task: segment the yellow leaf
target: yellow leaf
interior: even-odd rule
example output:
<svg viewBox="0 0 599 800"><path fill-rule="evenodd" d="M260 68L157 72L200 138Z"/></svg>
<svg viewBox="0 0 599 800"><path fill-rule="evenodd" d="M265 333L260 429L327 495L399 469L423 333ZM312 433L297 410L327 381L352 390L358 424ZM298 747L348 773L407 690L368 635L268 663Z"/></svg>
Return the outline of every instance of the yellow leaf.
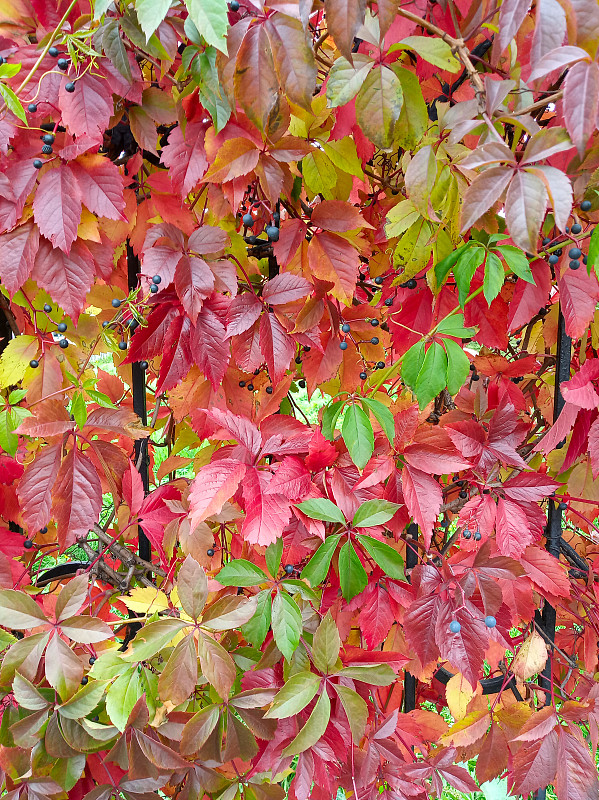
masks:
<svg viewBox="0 0 599 800"><path fill-rule="evenodd" d="M449 680L446 686L446 701L449 709L454 719L458 721L466 717L468 705L475 695L482 693L481 683L477 683L477 687L475 691L471 685L459 671Z"/></svg>
<svg viewBox="0 0 599 800"><path fill-rule="evenodd" d="M447 734L443 736L441 741L445 744L451 744L457 747L472 745L483 737L487 731L490 723L490 714L487 708L483 708L469 714L459 721L454 724Z"/></svg>
<svg viewBox="0 0 599 800"><path fill-rule="evenodd" d="M131 610L138 613L151 613L168 610L169 606L169 600L164 593L148 587L140 587L132 590L129 595L121 598L122 602Z"/></svg>
<svg viewBox="0 0 599 800"><path fill-rule="evenodd" d="M30 361L36 357L38 350L38 342L36 336L26 335L21 335L11 340L2 353L0 360L0 388L4 388L18 383L23 377L25 370L28 366Z"/></svg>
<svg viewBox="0 0 599 800"><path fill-rule="evenodd" d="M547 647L545 641L535 629L531 636L524 642L513 661L511 666L511 670L516 677L522 681L529 679L540 672L545 665L547 658Z"/></svg>
<svg viewBox="0 0 599 800"><path fill-rule="evenodd" d="M101 239L97 218L89 211L83 207L81 220L77 232L77 236L82 239L89 240L100 243Z"/></svg>

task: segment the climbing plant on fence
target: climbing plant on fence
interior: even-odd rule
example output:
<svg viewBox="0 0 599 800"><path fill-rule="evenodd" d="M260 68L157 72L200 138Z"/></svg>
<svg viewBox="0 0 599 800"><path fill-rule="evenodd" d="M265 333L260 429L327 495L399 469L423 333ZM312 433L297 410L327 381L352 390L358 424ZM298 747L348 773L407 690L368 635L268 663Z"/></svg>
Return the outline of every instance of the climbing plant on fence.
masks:
<svg viewBox="0 0 599 800"><path fill-rule="evenodd" d="M512 795L540 797L551 783L560 800L594 800L599 794L595 756L599 738L598 636L599 506L599 146L599 5L593 0L398 2L394 0L96 0L0 0L0 733L3 796L9 800L84 799L331 800L340 789L354 800L424 800L450 786L464 793L503 776ZM304 414L313 397L325 398L315 425Z"/></svg>

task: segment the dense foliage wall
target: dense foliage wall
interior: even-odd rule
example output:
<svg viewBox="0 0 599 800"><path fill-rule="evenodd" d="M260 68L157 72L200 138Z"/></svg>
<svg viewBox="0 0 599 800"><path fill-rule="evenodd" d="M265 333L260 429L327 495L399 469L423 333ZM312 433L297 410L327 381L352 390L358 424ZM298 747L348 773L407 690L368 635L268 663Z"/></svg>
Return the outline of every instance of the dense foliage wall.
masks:
<svg viewBox="0 0 599 800"><path fill-rule="evenodd" d="M463 793L500 776L518 797L554 784L559 800L592 800L599 795L595 755L599 737L598 639L599 371L599 133L599 3L590 0L444 0L406 4L391 0L96 0L0 0L0 648L0 761L5 798L217 798L221 800L330 800L340 787L354 800L426 800L449 784Z"/></svg>

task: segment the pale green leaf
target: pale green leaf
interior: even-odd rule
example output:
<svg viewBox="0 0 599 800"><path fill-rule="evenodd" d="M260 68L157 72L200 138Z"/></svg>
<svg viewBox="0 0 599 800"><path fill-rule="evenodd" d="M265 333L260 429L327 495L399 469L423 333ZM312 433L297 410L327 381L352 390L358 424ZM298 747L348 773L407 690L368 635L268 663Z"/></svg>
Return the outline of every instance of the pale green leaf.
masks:
<svg viewBox="0 0 599 800"><path fill-rule="evenodd" d="M342 436L351 458L355 465L361 470L365 467L371 457L374 450L374 433L369 418L359 405L353 404L347 408L342 426Z"/></svg>
<svg viewBox="0 0 599 800"><path fill-rule="evenodd" d="M330 699L324 686L322 692L304 727L282 753L284 757L296 755L314 746L325 733L330 717Z"/></svg>
<svg viewBox="0 0 599 800"><path fill-rule="evenodd" d="M276 645L286 659L290 660L299 643L303 626L301 612L294 600L287 594L280 592L274 598L272 609L272 628Z"/></svg>
<svg viewBox="0 0 599 800"><path fill-rule="evenodd" d="M319 688L321 681L320 677L312 672L302 671L292 676L275 696L271 708L264 714L265 718L283 719L294 715L300 712L311 702Z"/></svg>

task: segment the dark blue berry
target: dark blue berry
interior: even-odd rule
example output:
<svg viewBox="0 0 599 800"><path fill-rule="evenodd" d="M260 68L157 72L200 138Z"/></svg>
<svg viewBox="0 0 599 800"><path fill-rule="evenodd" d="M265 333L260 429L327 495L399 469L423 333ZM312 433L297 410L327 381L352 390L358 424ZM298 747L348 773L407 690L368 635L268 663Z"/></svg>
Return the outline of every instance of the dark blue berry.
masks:
<svg viewBox="0 0 599 800"><path fill-rule="evenodd" d="M37 105L34 103L30 103L27 108L29 113L36 113L37 109Z"/></svg>
<svg viewBox="0 0 599 800"><path fill-rule="evenodd" d="M467 528L465 528L462 535L466 539L470 539L472 535L471 531Z"/></svg>
<svg viewBox="0 0 599 800"><path fill-rule="evenodd" d="M385 363L382 361L378 361L376 367L377 365L377 369L384 369L385 367Z"/></svg>
<svg viewBox="0 0 599 800"><path fill-rule="evenodd" d="M303 379L302 379L298 381L298 386L301 388L305 388L306 386L306 381Z"/></svg>
<svg viewBox="0 0 599 800"><path fill-rule="evenodd" d="M43 310L45 311L43 312L49 313L52 311L52 307L48 304L44 304Z"/></svg>
<svg viewBox="0 0 599 800"><path fill-rule="evenodd" d="M35 369L36 368L39 366L39 361L35 359L31 359L33 360L30 360L29 365L30 367Z"/></svg>
<svg viewBox="0 0 599 800"><path fill-rule="evenodd" d="M340 342L339 346L341 350L345 350L349 347L348 346L347 342L343 341L344 342Z"/></svg>
<svg viewBox="0 0 599 800"><path fill-rule="evenodd" d="M157 285L161 283L161 276L159 275L154 275L152 278L152 282Z"/></svg>
<svg viewBox="0 0 599 800"><path fill-rule="evenodd" d="M207 551L207 555L210 557L214 556L215 551L214 550L213 548L209 548Z"/></svg>
<svg viewBox="0 0 599 800"><path fill-rule="evenodd" d="M67 324L63 322L62 322L57 325L57 327L58 331L62 333L66 332L67 328Z"/></svg>
<svg viewBox="0 0 599 800"><path fill-rule="evenodd" d="M245 227L252 227L254 223L254 219L252 215L253 214L247 213L242 217L242 221Z"/></svg>
<svg viewBox="0 0 599 800"><path fill-rule="evenodd" d="M55 135L51 133L47 133L42 136L42 140L44 144L48 144L50 145L54 143L55 139Z"/></svg>
<svg viewBox="0 0 599 800"><path fill-rule="evenodd" d="M407 285L406 283L408 289L415 289L417 285L417 281L416 280L412 278L407 281Z"/></svg>
<svg viewBox="0 0 599 800"><path fill-rule="evenodd" d="M65 71L68 69L69 63L67 59L65 58L59 58L57 62L57 65L60 70Z"/></svg>
<svg viewBox="0 0 599 800"><path fill-rule="evenodd" d="M26 539L24 542L24 547L27 549L31 549L33 546L33 541L29 539Z"/></svg>
<svg viewBox="0 0 599 800"><path fill-rule="evenodd" d="M568 254L571 259L578 259L582 254L582 253L581 249L577 247L574 247L569 250Z"/></svg>
<svg viewBox="0 0 599 800"><path fill-rule="evenodd" d="M548 237L544 237L546 238L543 238L542 243L543 246L547 246L551 241L552 240Z"/></svg>
<svg viewBox="0 0 599 800"><path fill-rule="evenodd" d="M382 285L384 281L383 277L381 276L379 276L374 279L374 283L378 285Z"/></svg>
<svg viewBox="0 0 599 800"><path fill-rule="evenodd" d="M580 261L578 260L570 260L569 265L570 269L574 270L578 270L580 266Z"/></svg>
<svg viewBox="0 0 599 800"><path fill-rule="evenodd" d="M571 231L574 235L579 234L582 230L582 226L578 223L576 223L571 226Z"/></svg>
<svg viewBox="0 0 599 800"><path fill-rule="evenodd" d="M361 380L366 380L367 378L367 373L365 372L361 372L359 376Z"/></svg>
<svg viewBox="0 0 599 800"><path fill-rule="evenodd" d="M68 348L69 344L68 340L65 338L64 338L60 340L59 345L62 349L64 349Z"/></svg>
<svg viewBox="0 0 599 800"><path fill-rule="evenodd" d="M75 84L74 82L70 82L65 85L65 91L69 93L73 93L75 90Z"/></svg>
<svg viewBox="0 0 599 800"><path fill-rule="evenodd" d="M379 320L377 319L372 319L371 318L370 323L372 327L377 327L379 324Z"/></svg>
<svg viewBox="0 0 599 800"><path fill-rule="evenodd" d="M45 535L48 531L48 530L47 526L45 526L41 528L39 532L41 533L39 534Z"/></svg>
<svg viewBox="0 0 599 800"><path fill-rule="evenodd" d="M497 624L495 616L489 615L485 617L484 622L487 628L494 628Z"/></svg>
<svg viewBox="0 0 599 800"><path fill-rule="evenodd" d="M113 307L115 308L119 308L121 304L121 300L117 298L114 298L111 302Z"/></svg>
<svg viewBox="0 0 599 800"><path fill-rule="evenodd" d="M344 323L341 327L342 331L345 333L349 333L351 329L349 324L348 323Z"/></svg>
<svg viewBox="0 0 599 800"><path fill-rule="evenodd" d="M253 392L254 390L254 386L252 383L248 383L247 386L248 391Z"/></svg>
<svg viewBox="0 0 599 800"><path fill-rule="evenodd" d="M34 168L40 170L43 165L43 161L39 159L34 159L33 164Z"/></svg>
<svg viewBox="0 0 599 800"><path fill-rule="evenodd" d="M267 226L265 230L269 241L276 242L279 238L279 228L274 226Z"/></svg>
<svg viewBox="0 0 599 800"><path fill-rule="evenodd" d="M558 255L556 253L552 253L549 257L548 260L549 264L554 265L558 263L559 259Z"/></svg>
<svg viewBox="0 0 599 800"><path fill-rule="evenodd" d="M293 565L289 564L286 564L284 568L285 573L289 575L293 573L294 569Z"/></svg>
<svg viewBox="0 0 599 800"><path fill-rule="evenodd" d="M156 284L152 284L150 288L150 292L153 293L157 293L159 290L157 285Z"/></svg>
<svg viewBox="0 0 599 800"><path fill-rule="evenodd" d="M240 5L238 1L239 0L230 0L229 7L229 9L233 12L237 12L239 9Z"/></svg>
<svg viewBox="0 0 599 800"><path fill-rule="evenodd" d="M143 360L145 361L138 362L140 363L140 368L145 371L146 370L147 370L149 365L147 361Z"/></svg>
<svg viewBox="0 0 599 800"><path fill-rule="evenodd" d="M585 201L582 201L580 207L582 211L587 212L591 209L592 205L591 201L587 200L583 200Z"/></svg>
<svg viewBox="0 0 599 800"><path fill-rule="evenodd" d="M242 380L240 380L238 385L239 385L240 388L244 388L246 385L246 381Z"/></svg>
<svg viewBox="0 0 599 800"><path fill-rule="evenodd" d="M271 394L273 393L273 387L271 386L267 386L266 389L266 393Z"/></svg>
<svg viewBox="0 0 599 800"><path fill-rule="evenodd" d="M475 541L480 541L482 537L482 536L479 530L474 533L474 537L473 537Z"/></svg>
<svg viewBox="0 0 599 800"><path fill-rule="evenodd" d="M461 624L456 620L452 620L450 623L449 628L450 632L456 634L460 632L461 628Z"/></svg>
<svg viewBox="0 0 599 800"><path fill-rule="evenodd" d="M59 51L57 47L53 46L51 46L48 51L48 54L52 57L56 57L59 55Z"/></svg>
<svg viewBox="0 0 599 800"><path fill-rule="evenodd" d="M53 150L52 146L44 144L42 147L42 152L44 155L48 155L52 154Z"/></svg>
<svg viewBox="0 0 599 800"><path fill-rule="evenodd" d="M127 343L125 340L121 340L120 342L119 340L118 346L120 350L126 350L127 348Z"/></svg>
<svg viewBox="0 0 599 800"><path fill-rule="evenodd" d="M393 303L393 299L391 298L387 298L384 302L385 306L390 307Z"/></svg>
<svg viewBox="0 0 599 800"><path fill-rule="evenodd" d="M372 345L378 345L379 341L378 337L372 337L370 341Z"/></svg>

